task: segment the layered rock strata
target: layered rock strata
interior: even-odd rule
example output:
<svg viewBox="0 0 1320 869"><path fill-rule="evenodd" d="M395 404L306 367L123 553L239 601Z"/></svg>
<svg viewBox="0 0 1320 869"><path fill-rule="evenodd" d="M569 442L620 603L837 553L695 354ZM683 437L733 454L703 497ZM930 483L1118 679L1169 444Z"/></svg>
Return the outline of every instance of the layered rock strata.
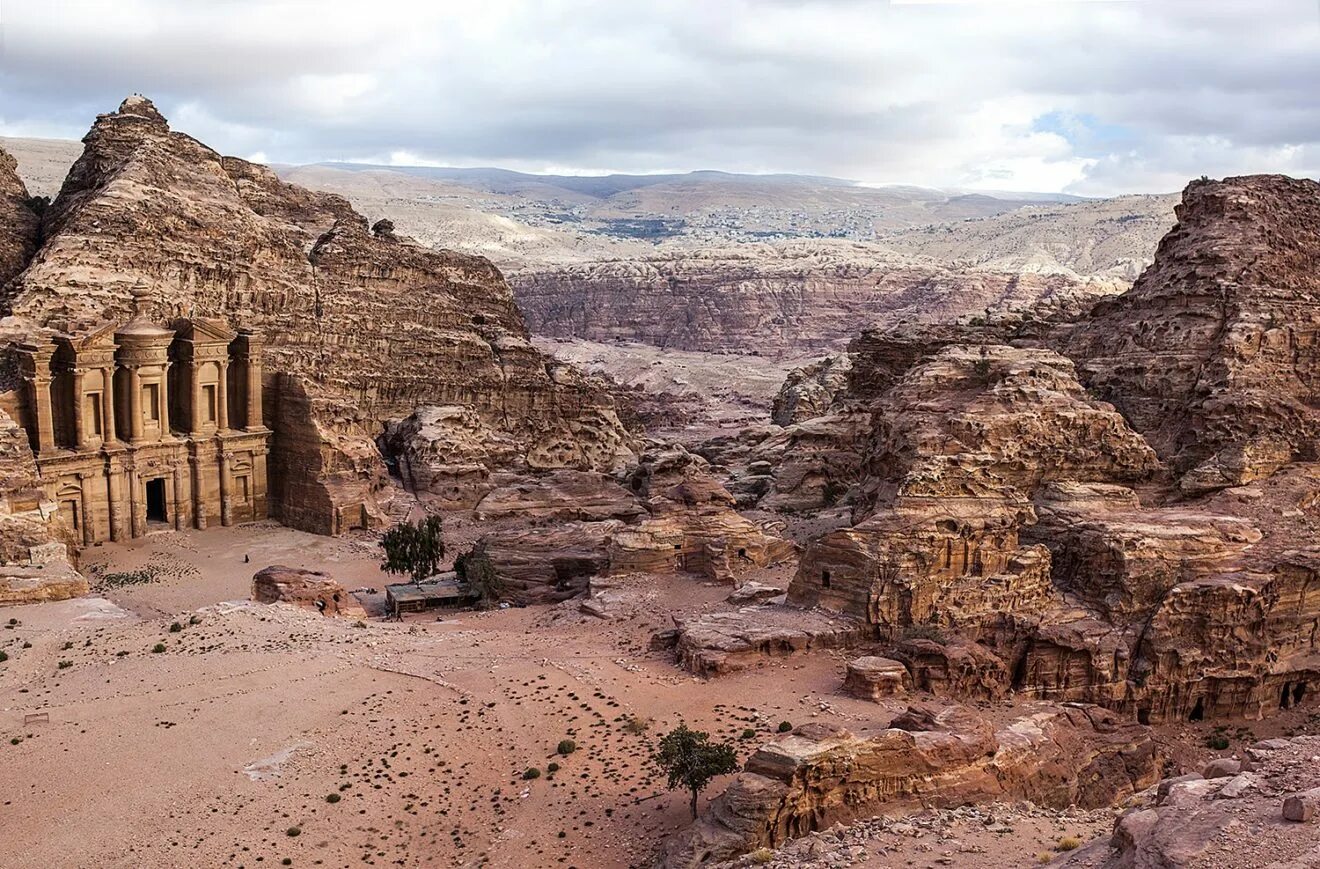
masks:
<svg viewBox="0 0 1320 869"><path fill-rule="evenodd" d="M990 723L964 707L952 706L941 709L914 708L886 728L857 734L828 723L811 723L759 748L730 786L713 801L704 817L666 843L665 867L695 867L726 859L842 822L881 813L1022 798L1047 806L1105 807L1154 783L1160 775L1161 757L1150 730L1094 706L1045 707L1015 720L997 731Z"/></svg>

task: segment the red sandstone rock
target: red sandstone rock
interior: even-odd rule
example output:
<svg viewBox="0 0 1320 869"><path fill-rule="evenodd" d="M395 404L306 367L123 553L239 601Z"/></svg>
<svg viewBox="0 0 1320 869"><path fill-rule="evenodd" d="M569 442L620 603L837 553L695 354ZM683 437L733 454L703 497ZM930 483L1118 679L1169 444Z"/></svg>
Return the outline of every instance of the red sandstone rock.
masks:
<svg viewBox="0 0 1320 869"><path fill-rule="evenodd" d="M282 602L316 610L327 616L351 618L365 618L365 611L357 601L336 581L327 573L277 565L272 565L259 571L254 575L252 597L255 601L266 604Z"/></svg>
<svg viewBox="0 0 1320 869"><path fill-rule="evenodd" d="M911 686L911 678L906 667L899 661L887 658L872 656L865 656L848 662L842 690L846 693L864 699L879 701L896 697L906 692Z"/></svg>

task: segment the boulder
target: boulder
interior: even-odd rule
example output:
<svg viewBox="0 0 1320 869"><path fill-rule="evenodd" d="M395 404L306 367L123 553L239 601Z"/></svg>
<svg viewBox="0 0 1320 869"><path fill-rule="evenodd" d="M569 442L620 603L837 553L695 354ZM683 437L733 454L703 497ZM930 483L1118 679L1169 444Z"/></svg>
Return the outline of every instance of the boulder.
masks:
<svg viewBox="0 0 1320 869"><path fill-rule="evenodd" d="M864 656L848 662L843 687L844 692L859 698L876 701L887 700L906 693L911 687L911 678L907 669L901 662L888 658L872 656Z"/></svg>
<svg viewBox="0 0 1320 869"><path fill-rule="evenodd" d="M351 618L366 618L365 611L352 595L327 573L278 565L271 565L257 572L253 578L252 599L263 604L288 603L318 611L324 616Z"/></svg>

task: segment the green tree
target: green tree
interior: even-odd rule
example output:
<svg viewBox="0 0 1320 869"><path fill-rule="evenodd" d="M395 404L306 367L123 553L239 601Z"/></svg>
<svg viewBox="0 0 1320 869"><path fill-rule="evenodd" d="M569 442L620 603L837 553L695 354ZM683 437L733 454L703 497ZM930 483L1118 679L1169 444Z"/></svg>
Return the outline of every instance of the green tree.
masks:
<svg viewBox="0 0 1320 869"><path fill-rule="evenodd" d="M416 523L402 523L387 531L380 540L380 545L385 553L385 558L380 568L389 573L409 575L416 583L438 572L439 564L445 553L441 517L432 514Z"/></svg>
<svg viewBox="0 0 1320 869"><path fill-rule="evenodd" d="M685 724L681 724L661 739L653 760L667 775L669 789L686 788L692 793L690 806L693 819L698 818L698 795L714 777L736 771L738 767L736 751L730 743L710 743L708 733L689 729Z"/></svg>
<svg viewBox="0 0 1320 869"><path fill-rule="evenodd" d="M460 580L464 581L477 596L480 605L487 608L494 606L499 600L504 591L504 584L497 572L486 550L484 543L479 542L455 560L454 568Z"/></svg>

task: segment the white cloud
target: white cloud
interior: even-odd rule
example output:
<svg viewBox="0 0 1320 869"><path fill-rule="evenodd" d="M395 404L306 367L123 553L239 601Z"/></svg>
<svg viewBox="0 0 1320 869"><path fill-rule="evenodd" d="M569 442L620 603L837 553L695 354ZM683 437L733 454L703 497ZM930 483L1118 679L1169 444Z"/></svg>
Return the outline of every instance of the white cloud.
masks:
<svg viewBox="0 0 1320 869"><path fill-rule="evenodd" d="M482 2L319 2L121 0L115 4L57 1L5 5L0 130L83 131L95 112L109 110L129 91L150 95L175 124L227 153L262 152L280 162L408 156L418 163L627 171L685 168L799 172L943 186L1077 191L1091 194L1179 188L1190 177L1255 171L1320 172L1320 13L1314 0L1148 0L1144 2L1040 2L884 3L879 0L663 0L643 4L600 0L486 0Z"/></svg>

